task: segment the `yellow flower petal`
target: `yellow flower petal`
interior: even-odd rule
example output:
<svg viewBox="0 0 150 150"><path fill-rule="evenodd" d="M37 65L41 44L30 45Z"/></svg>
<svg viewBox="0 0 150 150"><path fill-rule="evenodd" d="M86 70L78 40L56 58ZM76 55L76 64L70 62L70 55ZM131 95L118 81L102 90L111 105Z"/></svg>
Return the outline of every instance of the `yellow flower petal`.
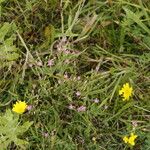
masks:
<svg viewBox="0 0 150 150"><path fill-rule="evenodd" d="M123 140L125 143L128 143L128 138L129 137L125 136L124 135Z"/></svg>
<svg viewBox="0 0 150 150"><path fill-rule="evenodd" d="M122 95L123 94L123 90L119 90L119 95Z"/></svg>
<svg viewBox="0 0 150 150"><path fill-rule="evenodd" d="M135 144L135 140L137 137L138 136L133 133L131 133L129 138L126 136L123 137L123 141L126 143L130 144L132 146L136 145Z"/></svg>
<svg viewBox="0 0 150 150"><path fill-rule="evenodd" d="M20 114L24 113L27 107L27 106L26 102L22 101L24 102L20 101L17 101L19 102L15 102L17 103L13 105L13 109L12 110L17 113Z"/></svg>
<svg viewBox="0 0 150 150"><path fill-rule="evenodd" d="M123 99L123 102L125 100L129 100L130 96L131 97L133 92L133 88L129 86L129 83L125 83L122 88L123 89L119 90L119 95L122 95Z"/></svg>

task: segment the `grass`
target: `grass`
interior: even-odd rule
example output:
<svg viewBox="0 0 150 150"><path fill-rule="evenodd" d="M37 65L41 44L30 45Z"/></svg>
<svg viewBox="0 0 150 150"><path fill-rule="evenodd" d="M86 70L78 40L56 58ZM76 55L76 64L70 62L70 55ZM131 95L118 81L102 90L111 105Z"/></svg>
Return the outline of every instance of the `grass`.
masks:
<svg viewBox="0 0 150 150"><path fill-rule="evenodd" d="M23 1L13 0L11 1L5 0L0 4L1 8L0 28L7 22L10 26L6 35L0 29L0 43L3 37L5 39L4 44L7 49L0 48L4 57L0 53L0 98L1 114L8 109L12 109L13 104L18 100L25 101L33 108L20 116L20 123L27 121L32 121L33 123L26 133L19 137L28 141L29 143L24 149L55 150L116 150L120 149L125 150L131 149L140 150L150 150L150 100L150 64L150 4L145 0L115 0L117 1L109 0L91 0L87 1L83 0L78 1L70 0L30 0ZM130 83L134 92L132 98L128 101L123 101L121 96L119 96L119 91L126 82ZM138 136L135 142L135 146L131 147L123 142L122 138L134 131ZM11 142L7 149L20 149L20 147ZM76 110L81 106L85 106L86 110L82 112ZM93 101L95 98L99 99L98 104ZM6 41L10 36L11 42ZM70 105L74 109L69 109ZM8 50L9 46L12 51Z"/></svg>

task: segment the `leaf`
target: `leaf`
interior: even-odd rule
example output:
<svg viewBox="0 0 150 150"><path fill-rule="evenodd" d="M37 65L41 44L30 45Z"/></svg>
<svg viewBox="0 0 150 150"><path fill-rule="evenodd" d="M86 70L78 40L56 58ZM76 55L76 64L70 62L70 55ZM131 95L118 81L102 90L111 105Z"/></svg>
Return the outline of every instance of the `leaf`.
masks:
<svg viewBox="0 0 150 150"><path fill-rule="evenodd" d="M22 125L20 125L19 120L19 116L18 114L14 114L10 111L12 110L6 110L6 112L2 115L0 117L0 147L4 149L7 149L8 145L9 145L13 142L17 145L21 147L23 149L24 149L26 144L28 144L28 142L19 138L19 136L23 135L23 133L27 131L32 124L33 123L28 121L26 122Z"/></svg>
<svg viewBox="0 0 150 150"><path fill-rule="evenodd" d="M21 132L26 132L33 123L34 122L30 122L28 121L26 122L22 125L23 126L18 127L18 132L23 133Z"/></svg>
<svg viewBox="0 0 150 150"><path fill-rule="evenodd" d="M49 44L53 43L55 35L55 30L54 26L50 24L51 25L46 26L44 31L44 35L46 39L46 42L50 43Z"/></svg>
<svg viewBox="0 0 150 150"><path fill-rule="evenodd" d="M124 8L125 11L127 15L127 19L128 18L132 20L138 24L144 31L145 29L145 33L146 31L149 35L150 33L150 29L143 23L141 19L140 20L141 14L139 14L141 13L137 14L126 8Z"/></svg>
<svg viewBox="0 0 150 150"><path fill-rule="evenodd" d="M14 33L13 33L16 28L15 24L10 24L6 22L5 22L1 28L0 29L0 68L2 68L6 66L11 66L14 62L15 61L19 58L19 54L17 53L18 49L16 47L13 43L15 39L15 37Z"/></svg>
<svg viewBox="0 0 150 150"><path fill-rule="evenodd" d="M0 42L3 42L4 40L4 38L8 32L10 30L11 26L10 24L6 22L7 23L3 23L5 24L0 28Z"/></svg>
<svg viewBox="0 0 150 150"><path fill-rule="evenodd" d="M25 146L29 143L27 141L20 139L16 139L18 140L14 141L15 144L19 146L23 149L25 149Z"/></svg>

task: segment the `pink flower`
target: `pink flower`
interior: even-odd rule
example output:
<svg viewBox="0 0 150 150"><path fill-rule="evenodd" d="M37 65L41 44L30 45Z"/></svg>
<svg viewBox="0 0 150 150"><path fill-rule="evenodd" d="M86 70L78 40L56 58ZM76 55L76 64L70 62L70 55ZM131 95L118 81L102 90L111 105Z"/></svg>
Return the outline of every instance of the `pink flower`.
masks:
<svg viewBox="0 0 150 150"><path fill-rule="evenodd" d="M77 111L80 112L85 112L86 110L86 106L81 106L77 108Z"/></svg>
<svg viewBox="0 0 150 150"><path fill-rule="evenodd" d="M46 138L50 135L46 132L47 133L43 133L43 136Z"/></svg>
<svg viewBox="0 0 150 150"><path fill-rule="evenodd" d="M48 61L48 62L47 66L51 66L50 67L54 65L54 61L55 60L51 59L49 60Z"/></svg>
<svg viewBox="0 0 150 150"><path fill-rule="evenodd" d="M68 50L64 50L65 55L66 54L70 54L70 51Z"/></svg>
<svg viewBox="0 0 150 150"><path fill-rule="evenodd" d="M65 79L68 79L69 78L67 73L65 73L64 76Z"/></svg>
<svg viewBox="0 0 150 150"><path fill-rule="evenodd" d="M137 121L133 120L132 122L131 120L133 128L137 127L138 125Z"/></svg>
<svg viewBox="0 0 150 150"><path fill-rule="evenodd" d="M74 108L76 107L71 104L67 107L71 110L76 109Z"/></svg>
<svg viewBox="0 0 150 150"><path fill-rule="evenodd" d="M32 105L28 105L27 108L28 112L29 111L34 107Z"/></svg>
<svg viewBox="0 0 150 150"><path fill-rule="evenodd" d="M76 96L78 96L78 98L81 94L78 90L76 93Z"/></svg>
<svg viewBox="0 0 150 150"><path fill-rule="evenodd" d="M34 65L30 63L29 65L28 63L29 67L31 67L32 69L33 66Z"/></svg>
<svg viewBox="0 0 150 150"><path fill-rule="evenodd" d="M77 80L80 80L82 78L79 76L78 75Z"/></svg>
<svg viewBox="0 0 150 150"><path fill-rule="evenodd" d="M92 100L94 101L92 102L99 103L99 100L100 99L96 98Z"/></svg>

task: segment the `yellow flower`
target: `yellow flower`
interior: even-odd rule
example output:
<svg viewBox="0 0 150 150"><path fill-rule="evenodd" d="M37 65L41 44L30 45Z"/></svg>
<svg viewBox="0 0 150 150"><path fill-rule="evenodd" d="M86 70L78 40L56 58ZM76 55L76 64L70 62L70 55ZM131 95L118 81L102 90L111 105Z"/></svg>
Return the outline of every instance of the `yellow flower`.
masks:
<svg viewBox="0 0 150 150"><path fill-rule="evenodd" d="M128 143L128 138L129 137L125 136L124 135L123 140L125 143Z"/></svg>
<svg viewBox="0 0 150 150"><path fill-rule="evenodd" d="M122 95L123 96L123 100L129 100L129 98L132 94L133 90L132 87L129 86L129 83L125 83L127 84L124 84L121 90L119 90L119 95Z"/></svg>
<svg viewBox="0 0 150 150"><path fill-rule="evenodd" d="M131 133L131 134L128 140L128 143L133 146L135 145L135 140L137 137L138 136L133 134L135 133Z"/></svg>
<svg viewBox="0 0 150 150"><path fill-rule="evenodd" d="M17 113L20 114L24 113L27 107L27 106L26 102L22 101L24 102L20 101L17 101L19 102L15 102L17 103L13 105L13 109L12 110Z"/></svg>
<svg viewBox="0 0 150 150"><path fill-rule="evenodd" d="M132 146L136 145L135 144L135 140L137 137L138 136L133 133L131 133L129 137L129 138L126 136L123 137L123 141L126 143L130 144Z"/></svg>

